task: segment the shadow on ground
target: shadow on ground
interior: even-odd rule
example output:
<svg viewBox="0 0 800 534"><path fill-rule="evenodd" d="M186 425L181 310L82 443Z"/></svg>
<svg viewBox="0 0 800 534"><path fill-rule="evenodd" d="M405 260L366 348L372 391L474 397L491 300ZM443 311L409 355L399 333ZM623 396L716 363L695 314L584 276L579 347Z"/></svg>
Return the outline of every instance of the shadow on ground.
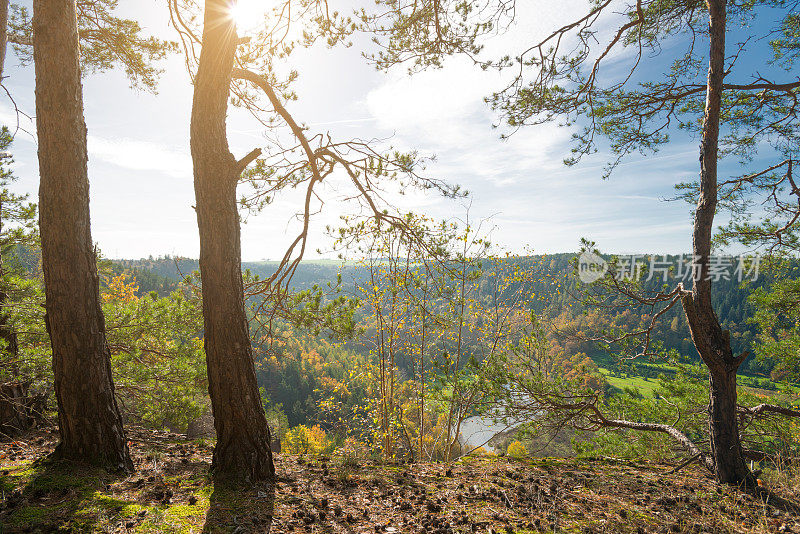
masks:
<svg viewBox="0 0 800 534"><path fill-rule="evenodd" d="M50 435L34 435L24 442L0 446L0 534L50 532L135 532L143 534L182 534L190 532L224 532L228 533L271 532L275 502L275 486L217 489L209 472L210 446L149 432L141 432L132 438L132 453L136 470L130 473L115 473L49 457L55 442Z"/></svg>
<svg viewBox="0 0 800 534"><path fill-rule="evenodd" d="M8 472L0 478L0 484L4 492L15 486L14 481L24 479L28 481L21 489L11 490L6 496L0 515L0 521L4 533L15 532L51 532L66 527L76 531L92 531L98 529L98 520L110 513L118 513L136 503L102 494L104 489L126 475L110 473L102 469L77 465L71 462L46 458L32 463L26 468Z"/></svg>
<svg viewBox="0 0 800 534"><path fill-rule="evenodd" d="M210 497L210 501L205 523L202 532L210 534L225 533L243 534L248 533L269 533L272 528L275 499L275 484L262 484L257 486L245 488L220 486L215 488Z"/></svg>

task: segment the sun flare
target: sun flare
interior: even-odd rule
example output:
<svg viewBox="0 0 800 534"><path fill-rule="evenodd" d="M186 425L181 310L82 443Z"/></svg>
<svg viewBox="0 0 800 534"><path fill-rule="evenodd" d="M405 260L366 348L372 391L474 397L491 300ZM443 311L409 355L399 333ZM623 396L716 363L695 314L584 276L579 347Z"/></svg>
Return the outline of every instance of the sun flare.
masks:
<svg viewBox="0 0 800 534"><path fill-rule="evenodd" d="M268 9L268 2L265 0L238 0L237 4L231 7L230 15L239 30L251 30L256 28L264 22L264 18Z"/></svg>

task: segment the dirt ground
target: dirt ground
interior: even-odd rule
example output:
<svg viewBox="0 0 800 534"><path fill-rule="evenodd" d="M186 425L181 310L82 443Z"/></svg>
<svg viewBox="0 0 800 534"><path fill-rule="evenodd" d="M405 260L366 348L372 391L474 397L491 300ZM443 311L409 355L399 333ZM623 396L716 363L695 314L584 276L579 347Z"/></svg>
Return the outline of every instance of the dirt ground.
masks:
<svg viewBox="0 0 800 534"><path fill-rule="evenodd" d="M409 533L442 534L458 532L518 533L545 532L620 532L643 533L698 532L800 532L800 518L731 488L717 486L702 468L691 466L672 474L669 466L602 459L587 460L539 458L528 461L490 456L467 458L451 464L348 465L335 458L276 455L277 485L240 489L215 488L208 471L212 449L210 442L188 441L180 435L132 429L129 441L137 471L120 476L63 462L41 461L55 446L57 435L43 430L10 443L0 443L0 534L22 532L122 532L155 533L229 532L320 533ZM783 497L799 499L783 488Z"/></svg>

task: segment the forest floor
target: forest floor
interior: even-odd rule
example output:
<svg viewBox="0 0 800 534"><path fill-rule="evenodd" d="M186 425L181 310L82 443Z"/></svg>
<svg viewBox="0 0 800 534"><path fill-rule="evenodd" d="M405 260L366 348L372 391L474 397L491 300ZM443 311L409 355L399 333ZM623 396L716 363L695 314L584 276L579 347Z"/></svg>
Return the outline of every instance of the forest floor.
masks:
<svg viewBox="0 0 800 534"><path fill-rule="evenodd" d="M422 533L483 532L506 533L557 532L620 532L643 533L695 532L800 532L800 519L733 489L715 485L707 474L694 465L671 474L669 466L608 460L540 459L522 461L490 456L463 459L453 464L373 465L351 466L325 458L306 458L276 454L278 485L237 491L214 488L209 475L211 444L186 440L176 434L133 430L130 438L136 473L119 476L62 462L36 461L54 449L56 434L38 431L12 443L0 443L0 533L25 532L131 532L162 533L180 532L367 533ZM782 487L782 495L798 500L800 494Z"/></svg>

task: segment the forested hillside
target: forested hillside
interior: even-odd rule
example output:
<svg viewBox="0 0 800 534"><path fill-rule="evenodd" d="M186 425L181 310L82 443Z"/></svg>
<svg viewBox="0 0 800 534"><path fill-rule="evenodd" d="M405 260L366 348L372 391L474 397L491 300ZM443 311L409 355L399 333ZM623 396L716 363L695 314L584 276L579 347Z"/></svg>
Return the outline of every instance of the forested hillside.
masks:
<svg viewBox="0 0 800 534"><path fill-rule="evenodd" d="M800 277L800 261L783 262L778 270L771 269L765 259L756 278L752 275L739 280L733 268L717 281L713 301L721 324L730 331L735 352L754 351L756 326L752 320L754 309L748 298L756 288L770 288L777 280L794 279ZM530 310L540 313L558 314L567 311L562 320L578 319L585 311L579 286L574 278L576 253L561 253L519 258L517 262L535 266L533 271L540 281L529 285L538 297L529 302ZM174 289L181 277L188 275L198 269L197 260L165 257L136 260L112 260L112 269L117 273L130 271L136 278L141 294L151 291L166 293ZM357 263L343 264L335 260L302 262L291 280L294 289L301 290L336 282L338 274L342 275L341 290L347 294L355 296L357 286L364 284L364 273ZM688 360L697 361L699 357L689 336L685 315L678 308L669 310L660 320L654 336L661 342L665 351L673 349ZM619 313L614 322L629 329L636 327L646 309L630 308ZM278 262L245 262L241 267L254 275L267 278L275 272ZM746 360L741 369L745 374L768 376L773 364L751 358ZM608 365L614 360L595 343L584 343L579 350ZM663 256L642 253L634 256L647 267L651 258L677 266L680 256L671 255ZM646 272L642 277L643 292L657 292L663 284L663 276L658 274L648 279ZM690 289L692 284L691 276L686 276L683 282ZM563 280L563 287L559 291L553 280ZM668 279L674 279L676 273L672 272ZM487 272L491 273L491 265L486 265ZM590 316L578 321L591 321ZM734 262L739 258L730 258Z"/></svg>
<svg viewBox="0 0 800 534"><path fill-rule="evenodd" d="M777 0L356 0L340 3L318 0L0 0L0 532L446 534L796 532L800 527L800 194L796 176L800 139L800 2Z"/></svg>

